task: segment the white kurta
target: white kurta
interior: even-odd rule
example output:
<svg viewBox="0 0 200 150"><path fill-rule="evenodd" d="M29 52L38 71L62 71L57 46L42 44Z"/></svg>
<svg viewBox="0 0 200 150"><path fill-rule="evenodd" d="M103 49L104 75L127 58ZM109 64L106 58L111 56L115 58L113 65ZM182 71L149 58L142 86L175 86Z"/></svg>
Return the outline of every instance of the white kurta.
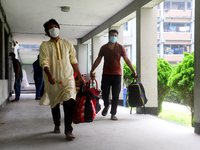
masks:
<svg viewBox="0 0 200 150"><path fill-rule="evenodd" d="M45 67L49 67L50 72L56 80L62 81L62 85L58 84L57 83L53 85L49 83L48 78L45 72L43 72L44 84L44 93L40 101L40 105L44 105L48 106L49 105L53 108L59 103L61 103L70 99L75 99L76 94L75 81L73 75L73 68L71 64L76 64L77 60L75 56L76 52L71 42L63 39L59 39L57 42L53 40L50 40L41 44L39 54L40 66L44 69Z"/></svg>

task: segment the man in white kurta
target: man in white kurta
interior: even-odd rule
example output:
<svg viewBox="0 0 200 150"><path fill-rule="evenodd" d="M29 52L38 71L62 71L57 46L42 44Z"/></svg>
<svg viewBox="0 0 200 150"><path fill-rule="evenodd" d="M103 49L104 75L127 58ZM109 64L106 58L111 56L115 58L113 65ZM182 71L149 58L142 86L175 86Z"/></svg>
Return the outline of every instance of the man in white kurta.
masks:
<svg viewBox="0 0 200 150"><path fill-rule="evenodd" d="M51 38L50 40L42 43L40 47L40 53L39 51L40 61L40 65L43 69L45 73L43 73L44 83L44 93L40 101L40 105L50 105L52 112L53 119L55 126L54 133L60 133L60 103L62 103L64 108L65 128L65 132L67 140L71 140L75 138L72 133L73 128L72 127L73 109L75 105L75 100L76 92L75 81L73 75L74 70L77 74L80 82L85 83L78 68L77 60L75 56L76 52L71 42L66 40L59 37L60 27L58 23L53 19L51 19L45 23L44 26L46 34ZM58 83L62 80L62 84Z"/></svg>
<svg viewBox="0 0 200 150"><path fill-rule="evenodd" d="M62 81L62 85L58 83L52 85L48 80L48 78L46 74L43 75L44 79L45 87L44 94L40 102L40 105L50 105L52 109L53 108L58 104L62 102L71 99L69 98L75 99L76 94L75 83L73 75L73 69L71 64L76 64L77 60L75 56L76 52L71 42L68 41L60 38L56 43L56 41L51 39L50 41L44 42L41 44L40 49L40 64L42 68L49 67L49 71L50 71L55 79L55 80Z"/></svg>

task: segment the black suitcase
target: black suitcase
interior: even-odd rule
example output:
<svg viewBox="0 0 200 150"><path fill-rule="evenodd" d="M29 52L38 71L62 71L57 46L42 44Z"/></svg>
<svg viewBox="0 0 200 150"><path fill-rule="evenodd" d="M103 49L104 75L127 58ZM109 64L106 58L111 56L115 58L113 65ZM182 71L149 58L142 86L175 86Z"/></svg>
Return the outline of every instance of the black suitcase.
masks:
<svg viewBox="0 0 200 150"><path fill-rule="evenodd" d="M131 108L130 113L131 115L132 113L132 107L144 107L144 112L146 115L145 108L145 104L146 104L148 100L145 95L145 91L143 86L141 82L138 82L138 81L136 78L136 82L131 83L128 88L128 93L129 99L128 101Z"/></svg>

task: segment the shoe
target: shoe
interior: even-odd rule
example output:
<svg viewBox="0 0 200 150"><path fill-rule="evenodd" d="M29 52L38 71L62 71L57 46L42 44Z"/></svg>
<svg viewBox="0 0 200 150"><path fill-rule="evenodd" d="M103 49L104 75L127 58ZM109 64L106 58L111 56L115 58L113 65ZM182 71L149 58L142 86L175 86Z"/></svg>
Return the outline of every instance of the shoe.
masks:
<svg viewBox="0 0 200 150"><path fill-rule="evenodd" d="M13 99L15 100L11 100L11 102L18 102L20 100Z"/></svg>
<svg viewBox="0 0 200 150"><path fill-rule="evenodd" d="M74 135L70 132L69 131L66 135L66 139L68 140L72 140L75 139Z"/></svg>
<svg viewBox="0 0 200 150"><path fill-rule="evenodd" d="M102 116L106 116L109 108L110 106L106 107L105 106L102 112Z"/></svg>
<svg viewBox="0 0 200 150"><path fill-rule="evenodd" d="M42 98L38 97L36 98L34 99L36 100L40 100Z"/></svg>
<svg viewBox="0 0 200 150"><path fill-rule="evenodd" d="M59 126L55 126L54 131L52 132L57 133L61 133L60 128Z"/></svg>
<svg viewBox="0 0 200 150"><path fill-rule="evenodd" d="M111 120L118 120L118 119L115 115L111 115Z"/></svg>

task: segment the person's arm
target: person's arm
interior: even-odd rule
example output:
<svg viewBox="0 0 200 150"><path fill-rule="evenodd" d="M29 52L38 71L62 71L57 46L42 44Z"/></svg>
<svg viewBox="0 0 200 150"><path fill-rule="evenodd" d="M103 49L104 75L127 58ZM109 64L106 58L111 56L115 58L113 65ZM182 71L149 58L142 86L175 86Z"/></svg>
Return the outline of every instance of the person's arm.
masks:
<svg viewBox="0 0 200 150"><path fill-rule="evenodd" d="M79 82L82 82L80 83L85 84L85 81L82 76L80 72L78 67L78 63L74 64L71 64L78 77Z"/></svg>
<svg viewBox="0 0 200 150"><path fill-rule="evenodd" d="M131 63L131 62L127 56L123 56L124 59L127 65L128 65L132 72L134 76L132 77L137 78L137 74Z"/></svg>
<svg viewBox="0 0 200 150"><path fill-rule="evenodd" d="M93 72L97 67L101 61L102 57L103 56L98 56L94 63L90 72L90 76L92 79L93 77L94 79Z"/></svg>
<svg viewBox="0 0 200 150"><path fill-rule="evenodd" d="M49 70L49 67L45 67L44 70L44 71L46 74L48 78L48 80L50 83L51 84L55 85L53 84L55 84L55 79L52 75Z"/></svg>

